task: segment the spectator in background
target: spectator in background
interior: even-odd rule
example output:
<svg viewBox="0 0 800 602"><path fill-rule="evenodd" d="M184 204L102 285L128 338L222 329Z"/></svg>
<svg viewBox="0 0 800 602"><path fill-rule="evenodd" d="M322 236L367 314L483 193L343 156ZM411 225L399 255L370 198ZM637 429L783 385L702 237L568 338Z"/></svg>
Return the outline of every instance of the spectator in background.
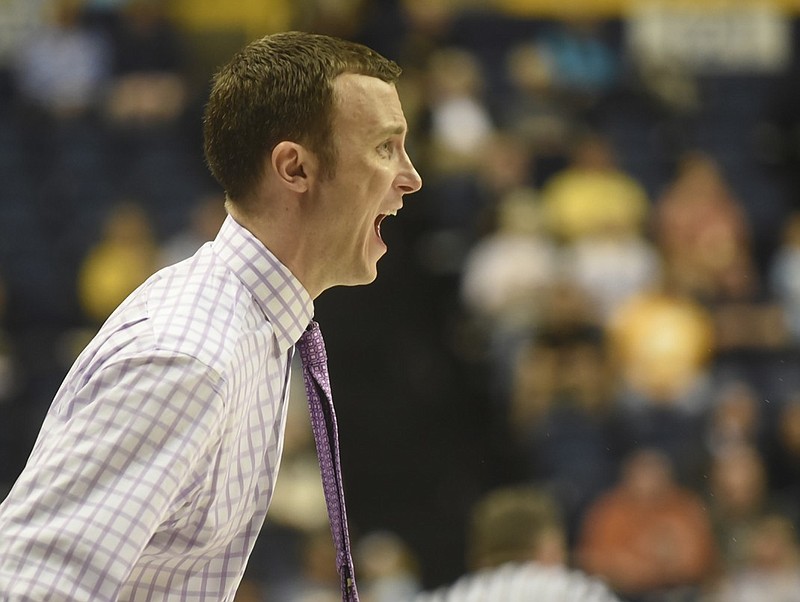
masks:
<svg viewBox="0 0 800 602"><path fill-rule="evenodd" d="M656 202L653 215L653 234L676 286L684 292L702 300L712 301L732 294L738 295L746 292L738 287L757 287L757 280L750 255L750 233L747 217L738 199L734 197L716 161L709 155L699 152L689 152L682 157L674 179Z"/></svg>
<svg viewBox="0 0 800 602"><path fill-rule="evenodd" d="M483 143L480 162L471 169L453 173L439 173L432 185L435 189L434 198L433 232L425 239L425 263L433 272L450 273L458 280L470 280L469 288L477 289L468 293L461 287L469 311L481 319L487 318L487 310L493 318L498 317L497 307L481 307L487 298L477 299L485 294L493 296L484 285L463 272L481 268L472 264L472 260L482 263L478 256L493 255L495 250L502 253L517 244L502 244L508 238L502 233L510 219L519 219L520 223L511 227L516 243L523 237L515 235L525 233L524 238L541 238L532 231L538 229L536 192L531 183L531 175L535 168L532 148L525 140L510 132L494 132ZM508 277L509 273L506 268L497 278L513 286ZM496 296L503 297L505 290ZM480 277L488 275L483 270Z"/></svg>
<svg viewBox="0 0 800 602"><path fill-rule="evenodd" d="M535 193L531 190L518 189L499 201L496 207L495 228L472 246L464 262L461 280L461 296L465 306L471 314L486 326L491 336L519 329L535 329L541 317L540 300L544 291L557 276L559 268L557 248L545 231Z"/></svg>
<svg viewBox="0 0 800 602"><path fill-rule="evenodd" d="M717 384L712 394L714 398L708 410L708 417L705 432L706 447L711 455L722 452L731 445L745 444L759 448L764 442L766 433L764 415L761 408L757 388L742 380L733 380L729 382Z"/></svg>
<svg viewBox="0 0 800 602"><path fill-rule="evenodd" d="M382 530L369 533L359 539L356 545L356 556L360 569L361 599L367 602L408 602L421 590L419 562L412 550L398 535L389 531Z"/></svg>
<svg viewBox="0 0 800 602"><path fill-rule="evenodd" d="M422 66L426 64L430 56L438 50L446 47L453 28L453 24L467 0L399 0L399 20L406 25L402 41L397 42L398 52L404 62L411 65ZM393 32L397 31L396 23L392 23Z"/></svg>
<svg viewBox="0 0 800 602"><path fill-rule="evenodd" d="M588 328L576 333L540 332L529 350L520 354L514 377L517 385L509 414L511 429L521 453L525 456L529 479L548 488L556 498L562 511L571 545L586 506L614 483L619 462L625 453L625 439L619 431L616 400L616 378L607 356L602 331ZM539 361L542 352L552 354L546 379L537 379L536 375L549 364ZM544 381L547 390L536 395L536 380Z"/></svg>
<svg viewBox="0 0 800 602"><path fill-rule="evenodd" d="M42 6L46 0L6 0L0 13L0 107L6 108L13 95L11 76L12 63L19 48L34 31L41 29L40 25L45 16Z"/></svg>
<svg viewBox="0 0 800 602"><path fill-rule="evenodd" d="M575 133L576 121L566 105L560 102L554 82L553 67L545 58L534 42L522 42L510 48L505 58L506 77L509 83L509 91L496 100L498 108L497 121L501 128L515 131L537 150L537 184L541 184L566 164L570 141Z"/></svg>
<svg viewBox="0 0 800 602"><path fill-rule="evenodd" d="M430 55L427 71L430 118L429 164L440 172L459 172L477 167L484 158L484 146L494 130L494 123L484 99L485 78L476 57L466 50L455 48L442 48Z"/></svg>
<svg viewBox="0 0 800 602"><path fill-rule="evenodd" d="M653 216L654 236L664 257L666 269L677 288L706 305L715 322L716 344L718 351L749 349L780 348L785 340L785 326L780 308L766 298L753 255L750 224L741 202L733 194L717 161L710 155L695 151L685 154L679 164L675 178L656 204Z"/></svg>
<svg viewBox="0 0 800 602"><path fill-rule="evenodd" d="M709 364L713 356L714 332L712 318L704 308L690 297L679 293L671 286L667 275L654 287L631 297L614 312L608 323L610 349L620 372L628 399L635 406L654 404L680 407L697 414L704 409L701 392L707 388Z"/></svg>
<svg viewBox="0 0 800 602"><path fill-rule="evenodd" d="M117 204L110 212L105 221L101 238L88 253L80 267L78 282L79 304L85 315L94 325L99 326L123 300L150 276L157 268L158 247L149 217L138 203L129 201Z"/></svg>
<svg viewBox="0 0 800 602"><path fill-rule="evenodd" d="M548 226L553 235L559 240L568 243L574 242L585 236L613 228L636 232L642 227L649 208L646 192L631 176L621 170L617 164L610 142L600 134L590 133L579 138L573 148L570 164L547 181L542 190L542 201Z"/></svg>
<svg viewBox="0 0 800 602"><path fill-rule="evenodd" d="M600 581L588 577L578 571L569 570L565 534L555 501L543 492L528 487L509 487L489 492L475 507L469 529L467 557L471 572L450 586L419 595L413 602L458 602L514 600L537 602L615 602L615 598Z"/></svg>
<svg viewBox="0 0 800 602"><path fill-rule="evenodd" d="M620 68L619 59L614 49L602 38L602 22L581 18L572 18L557 22L537 40L537 47L549 65L553 78L553 84L559 93L559 101L569 104L577 117L584 116L613 89L617 82Z"/></svg>
<svg viewBox="0 0 800 602"><path fill-rule="evenodd" d="M103 35L82 25L82 0L56 0L43 6L49 16L40 30L35 32L22 44L13 62L14 81L22 102L50 116L61 118L79 117L95 109L112 72L110 41Z"/></svg>
<svg viewBox="0 0 800 602"><path fill-rule="evenodd" d="M424 113L420 118L425 125L420 147L424 162L433 173L433 225L436 231L424 241L426 267L436 272L458 274L466 252L485 228L484 224L498 200L512 188L526 184L532 151L509 135L495 136L495 128L484 99L484 76L476 57L465 49L444 47L431 54L427 61L423 76Z"/></svg>
<svg viewBox="0 0 800 602"><path fill-rule="evenodd" d="M800 545L798 541L796 528L788 518L780 514L769 514L757 519L751 532L743 544L746 550L743 564L735 570L725 573L715 595L710 597L711 602L800 602Z"/></svg>
<svg viewBox="0 0 800 602"><path fill-rule="evenodd" d="M599 318L605 323L630 298L653 287L662 277L661 258L657 250L643 235L641 225L623 220L616 222L610 220L593 231L582 236L566 247L563 254L563 271L569 279L582 288L598 307Z"/></svg>
<svg viewBox="0 0 800 602"><path fill-rule="evenodd" d="M554 278L541 287L533 297L520 297L516 322L496 323L502 327L493 330L490 347L490 386L491 394L501 414L505 429L510 429L511 437L515 444L528 443L529 429L551 405L557 390L557 381L560 377L559 356L547 345L539 345L541 341L578 340L597 327L596 314L589 298L578 288L555 273L559 265L554 267Z"/></svg>
<svg viewBox="0 0 800 602"><path fill-rule="evenodd" d="M724 570L735 571L742 565L746 550L746 543L755 523L764 515L779 508L777 500L772 497L768 485L765 463L757 448L745 442L730 444L713 455L709 471L708 492L708 505Z"/></svg>
<svg viewBox="0 0 800 602"><path fill-rule="evenodd" d="M119 31L115 37L114 58L114 73L105 107L109 117L119 125L150 126L172 121L180 117L187 103L188 91L183 75L183 61L178 31L169 18L165 4L157 0L129 0L119 11L120 20Z"/></svg>
<svg viewBox="0 0 800 602"><path fill-rule="evenodd" d="M665 281L655 287L633 296L617 309L606 324L609 352L620 380L619 401L622 409L619 415L621 431L628 441L637 445L657 448L669 456L679 478L694 479L703 468L703 429L712 383L711 376L714 354L714 337L713 322L703 306L686 296L675 293Z"/></svg>
<svg viewBox="0 0 800 602"><path fill-rule="evenodd" d="M626 599L654 601L680 599L692 600L711 576L716 563L716 552L711 523L701 498L691 490L680 485L675 479L671 463L665 455L654 450L642 448L633 452L625 461L621 477L617 485L595 501L586 513L576 552L578 565L588 572L606 580L614 590Z"/></svg>
<svg viewBox="0 0 800 602"><path fill-rule="evenodd" d="M563 243L562 276L583 290L596 308L597 319L604 324L626 300L659 282L661 272L661 260L655 247L645 238L643 229L649 208L645 190L632 178L618 168L610 141L599 135L589 134L577 140L571 165L550 179L542 191L544 214L552 235Z"/></svg>
<svg viewBox="0 0 800 602"><path fill-rule="evenodd" d="M552 408L559 385L560 367L560 358L557 346L550 344L546 336L528 336L511 361L509 405L505 418L508 431L514 443L522 451L529 443L531 434Z"/></svg>

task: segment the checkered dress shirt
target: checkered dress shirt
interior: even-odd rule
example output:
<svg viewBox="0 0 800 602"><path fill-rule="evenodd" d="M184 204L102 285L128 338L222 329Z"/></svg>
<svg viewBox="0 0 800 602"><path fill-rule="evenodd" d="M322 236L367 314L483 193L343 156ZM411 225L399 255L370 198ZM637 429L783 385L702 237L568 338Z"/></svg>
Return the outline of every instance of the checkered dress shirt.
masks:
<svg viewBox="0 0 800 602"><path fill-rule="evenodd" d="M297 279L253 236L229 217L215 240L201 248L194 257L158 272L137 290L114 313L76 361L53 401L27 465L0 510L0 601L232 601L272 496L282 449L288 394L288 380L293 346L314 314L312 300Z"/></svg>

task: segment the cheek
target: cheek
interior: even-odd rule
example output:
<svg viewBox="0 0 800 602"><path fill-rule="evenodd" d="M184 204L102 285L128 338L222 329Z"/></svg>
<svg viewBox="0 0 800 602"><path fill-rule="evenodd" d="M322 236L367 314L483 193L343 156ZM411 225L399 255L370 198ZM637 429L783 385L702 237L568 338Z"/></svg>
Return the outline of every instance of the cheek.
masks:
<svg viewBox="0 0 800 602"><path fill-rule="evenodd" d="M335 192L336 198L334 203L338 211L334 218L338 221L342 220L349 224L350 228L357 228L361 225L372 229L374 222L393 186L394 176L390 171L382 166L377 166L365 161L358 161L340 165L342 179Z"/></svg>

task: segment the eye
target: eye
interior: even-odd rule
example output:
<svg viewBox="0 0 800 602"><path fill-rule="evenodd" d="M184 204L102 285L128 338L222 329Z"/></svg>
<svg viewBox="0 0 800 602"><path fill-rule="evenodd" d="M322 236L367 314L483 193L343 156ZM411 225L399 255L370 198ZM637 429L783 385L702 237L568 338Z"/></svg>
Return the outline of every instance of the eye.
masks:
<svg viewBox="0 0 800 602"><path fill-rule="evenodd" d="M393 153L394 148L394 144L391 140L387 140L380 145L377 150L382 155L387 157L391 157Z"/></svg>

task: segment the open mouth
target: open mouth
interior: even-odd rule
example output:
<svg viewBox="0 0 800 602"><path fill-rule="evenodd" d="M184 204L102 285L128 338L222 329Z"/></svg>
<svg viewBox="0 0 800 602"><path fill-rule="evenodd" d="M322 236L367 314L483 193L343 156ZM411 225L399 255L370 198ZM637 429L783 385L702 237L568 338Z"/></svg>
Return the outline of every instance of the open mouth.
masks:
<svg viewBox="0 0 800 602"><path fill-rule="evenodd" d="M397 214L396 210L386 214L379 214L376 218L374 223L374 227L376 234L381 241L383 240L381 233L381 225L384 219L390 216L393 216Z"/></svg>

